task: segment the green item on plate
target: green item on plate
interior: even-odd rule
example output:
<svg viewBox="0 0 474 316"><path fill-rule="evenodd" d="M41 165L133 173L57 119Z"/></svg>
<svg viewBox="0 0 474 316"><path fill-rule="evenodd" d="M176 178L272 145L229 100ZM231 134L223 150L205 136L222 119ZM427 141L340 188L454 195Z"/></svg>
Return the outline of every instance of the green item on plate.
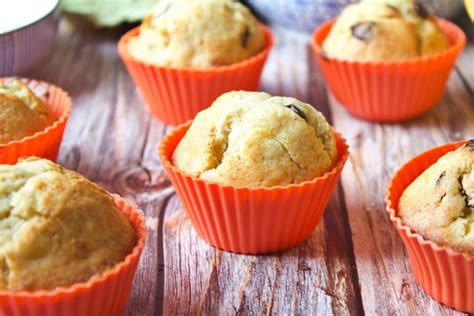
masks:
<svg viewBox="0 0 474 316"><path fill-rule="evenodd" d="M76 14L86 17L98 26L109 27L118 25L124 22L134 22L141 21L148 11L153 7L157 0L122 0L118 1L110 0L61 0L60 3L62 10L69 13Z"/></svg>

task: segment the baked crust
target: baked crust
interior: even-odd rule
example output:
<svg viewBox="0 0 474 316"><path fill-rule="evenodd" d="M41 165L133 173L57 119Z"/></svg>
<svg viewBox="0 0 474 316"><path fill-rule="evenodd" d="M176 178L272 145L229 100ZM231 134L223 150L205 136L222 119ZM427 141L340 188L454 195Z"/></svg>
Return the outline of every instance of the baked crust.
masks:
<svg viewBox="0 0 474 316"><path fill-rule="evenodd" d="M197 0L161 0L144 20L141 26L139 36L131 39L128 44L128 49L132 56L139 60L151 64L176 68L189 68L200 69L228 65L242 61L260 52L265 44L265 39L256 19L252 14L249 9L240 3L230 0L209 1Z"/></svg>
<svg viewBox="0 0 474 316"><path fill-rule="evenodd" d="M264 92L254 92L234 91L222 95L210 107L197 115L190 128L173 153L172 162L185 173L211 181L229 185L250 187L283 185L299 183L322 175L333 167L337 159L336 141L332 129L322 114L309 105L293 98L285 97L274 97Z"/></svg>

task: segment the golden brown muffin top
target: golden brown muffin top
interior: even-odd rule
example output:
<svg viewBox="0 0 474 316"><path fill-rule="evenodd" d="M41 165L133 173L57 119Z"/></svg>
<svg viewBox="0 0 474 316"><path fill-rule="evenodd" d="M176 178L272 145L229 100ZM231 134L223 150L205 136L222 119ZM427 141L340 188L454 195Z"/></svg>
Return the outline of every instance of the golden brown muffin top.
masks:
<svg viewBox="0 0 474 316"><path fill-rule="evenodd" d="M258 53L263 48L265 40L257 21L248 8L238 2L230 0L160 0L155 7L144 20L139 35L129 41L129 51L135 58L154 65L178 68L193 68L198 69L222 66L240 62Z"/></svg>
<svg viewBox="0 0 474 316"><path fill-rule="evenodd" d="M309 105L291 97L274 97L264 92L254 92L234 91L222 95L207 109L202 111L197 115L188 131L175 150L172 157L173 164L188 174L222 184L247 187L286 185L299 183L322 175L333 167L337 159L336 141L332 129L322 114Z"/></svg>
<svg viewBox="0 0 474 316"><path fill-rule="evenodd" d="M79 174L65 169L48 160L33 157L21 160L15 165L0 165L0 290L17 291L29 291L53 289L57 287L66 287L78 282L86 281L94 275L100 274L108 268L121 261L131 252L136 242L136 235L130 223L119 210L108 193Z"/></svg>
<svg viewBox="0 0 474 316"><path fill-rule="evenodd" d="M16 80L8 80L0 81L0 123L0 144L4 144L15 140L19 140L27 136L31 136L35 133L45 129L47 126L51 125L54 120L48 109L46 104L34 94L27 84L15 79Z"/></svg>
<svg viewBox="0 0 474 316"><path fill-rule="evenodd" d="M469 254L474 255L474 139L466 145L453 152L448 153L427 169L414 181L407 187L399 201L398 213L403 223L426 238L444 246L450 247Z"/></svg>
<svg viewBox="0 0 474 316"><path fill-rule="evenodd" d="M428 10L417 0L365 0L359 3L347 6L337 20L323 44L323 49L328 56L347 60L360 61L393 61L433 55L447 49L450 45L449 41Z"/></svg>

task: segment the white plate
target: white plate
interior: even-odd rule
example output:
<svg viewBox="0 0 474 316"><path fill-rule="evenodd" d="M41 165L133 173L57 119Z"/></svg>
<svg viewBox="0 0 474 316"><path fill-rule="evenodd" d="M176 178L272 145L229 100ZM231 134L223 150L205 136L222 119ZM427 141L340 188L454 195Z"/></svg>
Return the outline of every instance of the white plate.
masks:
<svg viewBox="0 0 474 316"><path fill-rule="evenodd" d="M58 4L59 0L0 0L0 34L3 34L20 29L24 27L32 24L42 19L54 10Z"/></svg>

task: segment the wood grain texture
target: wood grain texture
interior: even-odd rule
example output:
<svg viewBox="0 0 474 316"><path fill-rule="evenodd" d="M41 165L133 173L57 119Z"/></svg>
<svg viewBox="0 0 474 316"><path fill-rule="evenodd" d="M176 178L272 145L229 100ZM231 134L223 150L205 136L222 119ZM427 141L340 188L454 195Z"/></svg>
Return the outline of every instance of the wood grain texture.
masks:
<svg viewBox="0 0 474 316"><path fill-rule="evenodd" d="M474 105L472 90L474 71L471 66L474 55L472 43L465 51L458 64L458 70L452 74L445 97L435 109L421 118L408 123L388 125L370 124L352 117L327 93L322 76L308 47L309 37L275 28L277 42L264 71L261 89L275 95L292 96L315 105L349 141L351 156L322 220L310 238L299 246L283 252L262 256L246 256L216 250L200 239L191 225L156 155L157 143L172 127L163 125L148 114L133 83L116 53L116 42L125 29L99 31L83 26L76 28L62 20L56 46L46 61L26 75L32 78L48 81L64 88L73 97L74 107L61 148L59 162L69 168L76 170L111 191L134 201L145 212L150 229L127 308L127 315L186 314L319 314L323 315L374 314L417 314L454 315L458 313L435 302L420 289L412 276L403 244L385 214L383 200L387 183L395 170L413 155L429 148L449 141L473 137Z"/></svg>
<svg viewBox="0 0 474 316"><path fill-rule="evenodd" d="M464 53L461 55L457 64L457 70L467 90L474 96L474 44L473 46L474 38L474 30L473 23L467 15L467 13L465 13L458 19L458 23L464 30L468 40L468 44L465 48Z"/></svg>
<svg viewBox="0 0 474 316"><path fill-rule="evenodd" d="M474 93L474 58L473 60L474 52L474 45L468 45L465 49L463 54L460 56L457 69L461 79L466 88L472 96Z"/></svg>

